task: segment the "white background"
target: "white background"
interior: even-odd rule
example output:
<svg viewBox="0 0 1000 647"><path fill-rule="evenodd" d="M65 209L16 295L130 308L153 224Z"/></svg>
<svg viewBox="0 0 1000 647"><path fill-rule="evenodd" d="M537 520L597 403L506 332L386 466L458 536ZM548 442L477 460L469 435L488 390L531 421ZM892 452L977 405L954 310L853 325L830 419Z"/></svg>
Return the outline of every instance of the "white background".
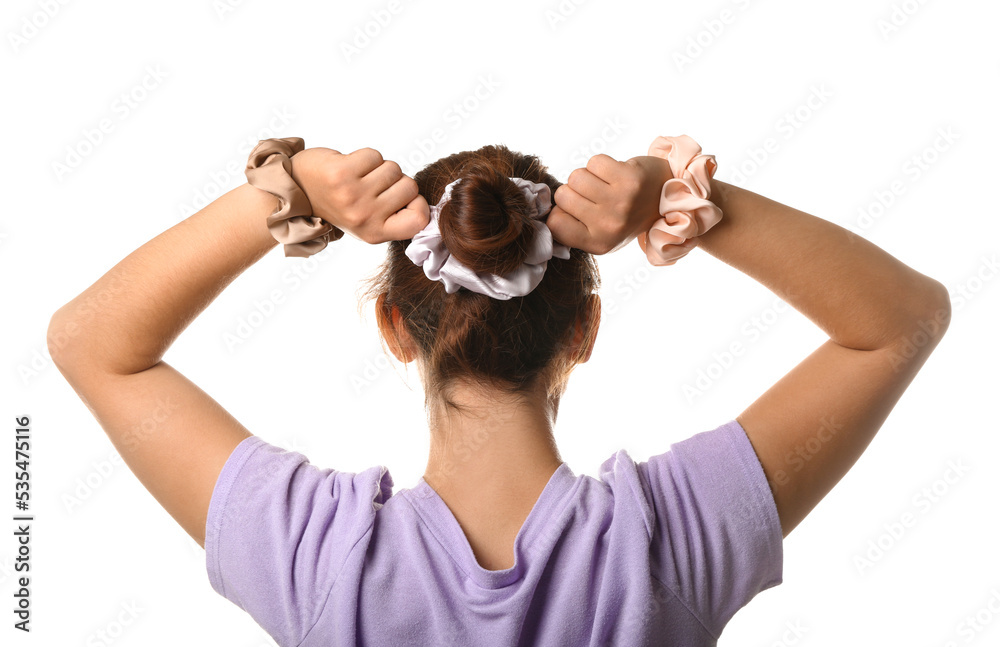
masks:
<svg viewBox="0 0 1000 647"><path fill-rule="evenodd" d="M192 213L197 200L239 186L248 150L259 138L289 136L346 152L370 145L411 171L444 155L497 142L541 157L560 180L597 151L622 159L643 154L656 135L691 134L720 163L717 177L850 228L953 291L952 328L855 467L785 542L784 584L758 595L725 629L722 645L993 645L1000 639L1000 559L997 555L1000 444L995 416L998 311L996 173L998 94L997 4L988 2L844 1L822 5L785 0L695 3L621 1L469 3L401 0L352 3L282 2L15 2L4 4L2 60L4 141L0 270L3 274L3 426L9 439L16 416L31 415L33 440L32 634L12 630L14 537L6 530L0 543L0 644L99 645L99 630L115 632L114 645L272 645L248 615L210 589L202 552L120 463L100 426L47 358L45 332L51 314L134 249ZM424 471L428 441L419 380L383 356L372 316L358 317L355 290L385 253L347 237L308 262L273 252L244 274L183 333L165 357L266 441L304 452L316 464L353 472L386 464L399 488L413 486ZM619 448L641 461L692 434L729 421L826 338L797 311L776 312L772 293L699 249L669 268L650 268L635 245L600 260L605 314L593 359L576 371L561 407L557 436L563 457L577 474L591 474ZM284 297L267 317L251 315L275 289ZM226 344L248 317L258 324L240 345ZM907 512L917 523L894 539L887 530ZM684 395L701 371L708 377L701 395ZM106 120L110 131L92 145L87 134ZM866 568L857 564L878 543L884 548ZM744 352L730 361L720 354L735 341ZM947 471L955 460L969 467L959 479ZM0 480L12 498L13 465ZM770 137L777 148L764 159L758 151Z"/></svg>

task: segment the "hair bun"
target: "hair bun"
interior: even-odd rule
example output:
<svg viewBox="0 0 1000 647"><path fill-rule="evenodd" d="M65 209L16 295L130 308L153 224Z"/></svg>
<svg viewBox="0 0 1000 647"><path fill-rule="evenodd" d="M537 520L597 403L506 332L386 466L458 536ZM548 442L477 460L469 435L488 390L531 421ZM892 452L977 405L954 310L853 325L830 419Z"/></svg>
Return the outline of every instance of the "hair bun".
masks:
<svg viewBox="0 0 1000 647"><path fill-rule="evenodd" d="M439 227L444 245L457 260L474 271L504 275L517 269L526 259L537 231L531 221L534 214L533 206L518 186L508 177L488 164L471 163L460 170L461 181L452 188L451 198L444 206L439 216Z"/></svg>

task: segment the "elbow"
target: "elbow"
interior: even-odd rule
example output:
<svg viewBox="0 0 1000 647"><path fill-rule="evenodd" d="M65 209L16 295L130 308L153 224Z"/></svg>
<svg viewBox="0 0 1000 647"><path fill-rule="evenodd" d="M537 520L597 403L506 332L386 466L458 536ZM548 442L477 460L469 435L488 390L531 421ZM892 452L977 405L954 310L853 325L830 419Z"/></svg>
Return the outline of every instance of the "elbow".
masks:
<svg viewBox="0 0 1000 647"><path fill-rule="evenodd" d="M108 329L96 312L85 307L76 307L72 302L58 309L51 317L46 333L46 343L51 361L66 378L72 381L82 376L89 379L98 374L117 374L122 375L134 373L154 365L155 361L148 364L141 364L141 368L132 368L141 362L132 361L132 356L123 352L124 345Z"/></svg>
<svg viewBox="0 0 1000 647"><path fill-rule="evenodd" d="M947 330L951 321L952 307L951 295L947 287L939 281L931 279L926 292L921 298L922 308L919 317L928 335L942 337Z"/></svg>
<svg viewBox="0 0 1000 647"><path fill-rule="evenodd" d="M932 278L921 283L920 288L911 291L905 310L903 334L895 339L896 343L911 348L923 348L929 354L944 335L950 325L952 309L951 296L946 286Z"/></svg>
<svg viewBox="0 0 1000 647"><path fill-rule="evenodd" d="M74 358L79 354L78 349L80 340L83 335L83 323L67 311L67 306L64 305L51 316L46 333L46 342L49 355L54 365L65 374L67 368L74 362Z"/></svg>

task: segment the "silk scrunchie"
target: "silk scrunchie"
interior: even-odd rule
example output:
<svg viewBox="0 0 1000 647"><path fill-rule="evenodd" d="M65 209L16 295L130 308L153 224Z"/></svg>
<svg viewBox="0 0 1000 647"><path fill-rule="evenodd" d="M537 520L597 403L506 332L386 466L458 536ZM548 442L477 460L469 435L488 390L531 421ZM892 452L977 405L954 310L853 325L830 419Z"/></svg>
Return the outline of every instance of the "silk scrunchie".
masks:
<svg viewBox="0 0 1000 647"><path fill-rule="evenodd" d="M255 148L250 153L245 173L249 184L278 197L278 209L267 218L267 227L274 238L284 245L284 256L289 257L308 257L323 250L329 242L339 240L344 232L312 214L312 207L306 195L291 176L291 157L304 149L304 139L296 137L260 140Z"/></svg>
<svg viewBox="0 0 1000 647"><path fill-rule="evenodd" d="M554 240L548 227L542 219L551 210L551 188L546 184L533 182L519 178L510 178L522 191L535 211L531 221L537 232L532 246L524 262L514 271L504 276L488 273L477 273L453 257L443 244L438 219L442 208L450 199L453 187L460 182L461 177L446 186L438 204L430 207L430 220L423 230L414 235L404 252L416 265L421 266L429 279L443 282L447 293L453 293L461 287L501 300L523 296L531 292L540 282L547 267L548 260L554 257L570 259L570 248Z"/></svg>
<svg viewBox="0 0 1000 647"><path fill-rule="evenodd" d="M722 210L709 200L711 190L709 181L718 167L714 155L700 155L701 148L690 136L682 135L677 137L658 136L649 147L648 155L662 158L668 161L673 177L664 183L660 194L659 211L662 217L653 224L649 231L639 234L638 243L653 266L672 265L698 245L698 238L721 220Z"/></svg>

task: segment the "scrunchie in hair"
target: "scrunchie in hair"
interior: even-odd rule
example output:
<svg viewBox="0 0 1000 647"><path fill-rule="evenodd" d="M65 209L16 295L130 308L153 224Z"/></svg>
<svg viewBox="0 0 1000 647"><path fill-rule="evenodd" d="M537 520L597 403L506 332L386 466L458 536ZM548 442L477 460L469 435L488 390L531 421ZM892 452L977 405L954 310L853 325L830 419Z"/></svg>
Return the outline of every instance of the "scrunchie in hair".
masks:
<svg viewBox="0 0 1000 647"><path fill-rule="evenodd" d="M570 259L570 248L554 240L548 227L542 220L551 209L551 188L546 184L533 182L520 178L510 178L522 191L535 212L531 220L537 231L532 246L524 262L514 271L504 276L476 272L453 257L443 243L438 220L441 209L450 200L453 187L460 182L461 177L446 186L438 203L430 207L430 222L414 236L404 252L416 265L421 266L429 279L443 282L447 293L453 293L461 287L501 300L524 296L532 291L540 282L547 267L548 260L554 257Z"/></svg>

